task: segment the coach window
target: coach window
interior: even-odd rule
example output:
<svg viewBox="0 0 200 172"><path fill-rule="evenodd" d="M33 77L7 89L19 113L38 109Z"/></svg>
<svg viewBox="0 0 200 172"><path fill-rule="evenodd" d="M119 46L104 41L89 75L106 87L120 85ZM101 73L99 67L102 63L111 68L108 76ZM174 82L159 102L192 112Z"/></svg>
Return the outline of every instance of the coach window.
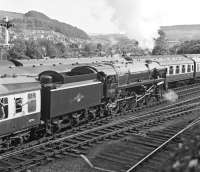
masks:
<svg viewBox="0 0 200 172"><path fill-rule="evenodd" d="M173 70L174 72L173 67L174 66L170 66L169 71L170 76L172 73L173 75Z"/></svg>
<svg viewBox="0 0 200 172"><path fill-rule="evenodd" d="M176 66L176 73L177 75L180 71L180 70L179 66Z"/></svg>
<svg viewBox="0 0 200 172"><path fill-rule="evenodd" d="M28 111L29 113L32 112L36 111L36 93L29 93L28 96Z"/></svg>
<svg viewBox="0 0 200 172"><path fill-rule="evenodd" d="M182 73L185 73L185 65L182 65Z"/></svg>
<svg viewBox="0 0 200 172"><path fill-rule="evenodd" d="M197 67L197 71L199 71L200 67L198 62Z"/></svg>
<svg viewBox="0 0 200 172"><path fill-rule="evenodd" d="M6 97L4 98L0 98L0 120L8 117L8 98Z"/></svg>
<svg viewBox="0 0 200 172"><path fill-rule="evenodd" d="M191 65L188 65L187 70L187 72L191 72Z"/></svg>
<svg viewBox="0 0 200 172"><path fill-rule="evenodd" d="M18 113L22 112L22 98L15 98L15 101L16 113Z"/></svg>
<svg viewBox="0 0 200 172"><path fill-rule="evenodd" d="M194 65L192 65L192 71L194 71Z"/></svg>

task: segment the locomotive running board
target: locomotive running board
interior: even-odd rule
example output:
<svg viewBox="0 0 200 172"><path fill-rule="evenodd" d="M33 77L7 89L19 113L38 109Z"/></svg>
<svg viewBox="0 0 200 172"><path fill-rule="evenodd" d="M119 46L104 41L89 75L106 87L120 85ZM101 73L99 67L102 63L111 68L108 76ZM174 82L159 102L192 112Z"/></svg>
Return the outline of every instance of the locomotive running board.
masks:
<svg viewBox="0 0 200 172"><path fill-rule="evenodd" d="M158 78L160 79L150 80L146 80L139 82L122 85L119 85L118 89L119 88L128 88L132 87L139 86L142 84L142 85L151 84L151 83L154 84L162 82L164 83L164 80L166 79L162 78Z"/></svg>

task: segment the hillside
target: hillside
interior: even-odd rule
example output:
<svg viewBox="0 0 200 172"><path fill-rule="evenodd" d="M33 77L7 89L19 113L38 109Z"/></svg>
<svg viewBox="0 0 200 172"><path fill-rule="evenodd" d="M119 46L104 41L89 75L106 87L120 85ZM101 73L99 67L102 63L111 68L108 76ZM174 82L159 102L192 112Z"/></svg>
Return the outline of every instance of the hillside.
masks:
<svg viewBox="0 0 200 172"><path fill-rule="evenodd" d="M160 30L164 31L164 32L169 43L169 44L173 44L171 45L178 43L189 40L199 40L200 38L200 26L199 24L193 25L182 25L166 26L162 26L161 25Z"/></svg>
<svg viewBox="0 0 200 172"><path fill-rule="evenodd" d="M24 14L11 12L3 11L0 10L0 16L1 18L7 16L14 24L14 28L12 29L11 36L11 40L16 38L17 37L27 39L31 38L36 39L52 36L48 34L50 33L55 36L56 37L60 37L61 41L64 42L72 41L74 40L81 39L86 40L84 39L89 39L89 36L82 30L69 24L64 23L50 18L44 14L36 11L30 11ZM53 37L52 39L54 40L54 36Z"/></svg>

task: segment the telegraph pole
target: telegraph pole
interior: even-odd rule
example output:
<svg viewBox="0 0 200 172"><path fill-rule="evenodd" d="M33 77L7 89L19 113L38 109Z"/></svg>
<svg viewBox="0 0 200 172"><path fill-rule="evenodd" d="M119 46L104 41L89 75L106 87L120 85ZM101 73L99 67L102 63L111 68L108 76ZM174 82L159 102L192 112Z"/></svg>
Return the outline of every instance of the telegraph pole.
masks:
<svg viewBox="0 0 200 172"><path fill-rule="evenodd" d="M3 50L6 50L10 48L9 39L9 28L14 26L8 19L8 17L4 17L1 21L0 19L0 25L3 29L4 33L4 41L1 45L0 43L0 60L2 60Z"/></svg>

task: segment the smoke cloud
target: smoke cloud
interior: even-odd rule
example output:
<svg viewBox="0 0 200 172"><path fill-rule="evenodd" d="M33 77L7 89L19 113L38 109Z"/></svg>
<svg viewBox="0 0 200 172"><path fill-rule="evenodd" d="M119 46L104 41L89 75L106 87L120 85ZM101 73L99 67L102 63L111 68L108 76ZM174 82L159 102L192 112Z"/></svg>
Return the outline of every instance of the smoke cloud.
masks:
<svg viewBox="0 0 200 172"><path fill-rule="evenodd" d="M155 13L153 9L150 14L149 12L145 13L145 11L149 11L148 1L140 0L126 0L126 2L125 2L121 0L107 0L106 2L112 7L114 12L112 17L112 21L117 25L120 31L125 33L129 38L131 38L135 39L139 41L139 45L144 48L153 48L153 44L154 44L153 38L157 37L157 31L159 28L159 24L160 24L158 20L159 18L155 17Z"/></svg>
<svg viewBox="0 0 200 172"><path fill-rule="evenodd" d="M155 20L155 15L157 15L153 12L154 10L149 13L145 13L145 11L149 11L148 6L148 1L144 2L144 0L128 0L124 1L120 0L106 0L107 4L112 8L114 12L112 17L112 21L117 25L120 31L125 33L128 36L139 41L141 47L150 48L154 47L153 46L153 38L157 37L157 31L159 27L159 21Z"/></svg>
<svg viewBox="0 0 200 172"><path fill-rule="evenodd" d="M164 99L171 102L175 102L178 98L178 95L176 94L177 93L172 90L168 90L168 92L167 92L163 95Z"/></svg>

